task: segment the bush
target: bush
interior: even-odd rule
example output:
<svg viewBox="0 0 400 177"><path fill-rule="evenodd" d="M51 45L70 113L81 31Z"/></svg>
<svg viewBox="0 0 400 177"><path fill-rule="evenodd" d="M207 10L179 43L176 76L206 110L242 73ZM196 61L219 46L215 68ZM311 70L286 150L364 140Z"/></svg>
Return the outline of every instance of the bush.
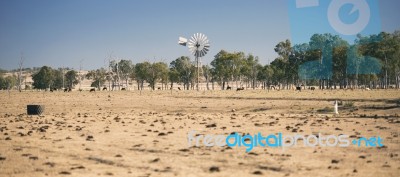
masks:
<svg viewBox="0 0 400 177"><path fill-rule="evenodd" d="M352 101L346 101L343 106L346 108L351 108L355 107L354 104L354 102Z"/></svg>

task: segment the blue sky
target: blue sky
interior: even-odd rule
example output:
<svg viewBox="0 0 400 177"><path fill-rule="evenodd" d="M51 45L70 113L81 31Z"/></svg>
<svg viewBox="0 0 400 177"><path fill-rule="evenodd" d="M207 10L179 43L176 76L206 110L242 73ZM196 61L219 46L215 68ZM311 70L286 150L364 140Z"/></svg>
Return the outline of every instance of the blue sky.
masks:
<svg viewBox="0 0 400 177"><path fill-rule="evenodd" d="M16 69L22 52L25 59L24 67L36 67L45 65L53 67L69 67L77 69L82 59L83 69L94 69L103 67L110 54L117 59L128 59L136 63L144 61L163 61L168 63L182 55L190 56L188 49L177 44L179 36L188 37L198 32L206 34L210 40L211 44L210 52L202 59L204 64L210 63L215 54L222 49L229 51L241 51L258 56L262 65L270 62L277 56L273 49L277 43L286 39L291 39L291 28L288 10L290 1L279 1L257 0L248 1L242 0L208 0L198 1L178 0L174 1L156 0L117 0L113 1L99 0L3 0L0 3L0 68L7 69ZM379 4L380 23L383 31L392 32L400 27L399 17L400 11L396 8L400 7L399 1L381 0Z"/></svg>

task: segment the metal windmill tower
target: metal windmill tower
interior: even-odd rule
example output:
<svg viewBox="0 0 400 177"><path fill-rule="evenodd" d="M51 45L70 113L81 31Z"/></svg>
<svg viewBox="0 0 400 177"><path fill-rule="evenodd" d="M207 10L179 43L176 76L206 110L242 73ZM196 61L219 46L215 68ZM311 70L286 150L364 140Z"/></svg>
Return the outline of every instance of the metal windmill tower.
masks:
<svg viewBox="0 0 400 177"><path fill-rule="evenodd" d="M197 67L197 89L199 92L199 85L200 71L202 71L200 58L204 56L209 50L210 45L209 42L208 38L203 34L201 33L195 33L189 40L189 42L186 38L182 37L179 37L178 45L179 44L184 46L188 46L190 52L195 56L195 60Z"/></svg>

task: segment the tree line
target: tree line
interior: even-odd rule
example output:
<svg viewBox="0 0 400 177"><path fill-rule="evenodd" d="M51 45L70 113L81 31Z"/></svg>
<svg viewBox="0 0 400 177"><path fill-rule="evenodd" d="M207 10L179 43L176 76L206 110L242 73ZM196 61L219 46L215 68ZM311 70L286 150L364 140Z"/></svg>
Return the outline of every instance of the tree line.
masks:
<svg viewBox="0 0 400 177"><path fill-rule="evenodd" d="M168 64L164 62L143 62L134 64L131 60L113 60L109 62L108 68L102 68L89 71L86 75L81 75L73 70L53 69L47 66L42 67L32 75L33 87L37 89L73 87L85 78L93 81L91 86L96 88L107 87L112 90L118 90L124 87L129 87L133 81L137 83L137 89L141 90L148 86L155 91L158 84L162 84L160 89L170 89L176 84L182 84L184 89L189 90L195 88L198 71L202 81L206 85L206 89L215 89L215 83L222 89L229 87L240 87L268 89L272 86L290 90L293 86L308 85L318 86L322 89L333 88L356 88L360 87L377 88L388 88L392 86L400 89L400 30L392 33L383 32L367 36L358 35L354 44L350 44L339 36L330 34L314 34L307 43L293 45L290 40L279 42L274 49L278 56L271 63L264 65L260 64L257 56L240 52L230 52L222 50L216 54L209 65L204 65L198 69L193 60L186 56L179 57ZM0 89L8 88L16 82L11 76L7 77L0 76Z"/></svg>

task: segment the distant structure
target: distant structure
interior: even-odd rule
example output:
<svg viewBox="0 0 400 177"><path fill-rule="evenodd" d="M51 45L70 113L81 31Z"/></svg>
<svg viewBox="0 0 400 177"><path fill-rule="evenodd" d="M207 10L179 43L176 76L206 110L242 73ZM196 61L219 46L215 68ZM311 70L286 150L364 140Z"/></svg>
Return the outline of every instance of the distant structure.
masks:
<svg viewBox="0 0 400 177"><path fill-rule="evenodd" d="M197 89L199 92L199 85L200 71L202 67L200 65L200 58L204 56L209 50L210 45L209 42L208 38L203 34L201 33L197 33L193 35L189 41L185 38L183 37L179 37L178 45L179 44L183 46L188 46L190 52L195 56L195 60L197 67Z"/></svg>
<svg viewBox="0 0 400 177"><path fill-rule="evenodd" d="M338 115L339 114L338 109L338 102L339 101L335 100L334 105L334 114Z"/></svg>

